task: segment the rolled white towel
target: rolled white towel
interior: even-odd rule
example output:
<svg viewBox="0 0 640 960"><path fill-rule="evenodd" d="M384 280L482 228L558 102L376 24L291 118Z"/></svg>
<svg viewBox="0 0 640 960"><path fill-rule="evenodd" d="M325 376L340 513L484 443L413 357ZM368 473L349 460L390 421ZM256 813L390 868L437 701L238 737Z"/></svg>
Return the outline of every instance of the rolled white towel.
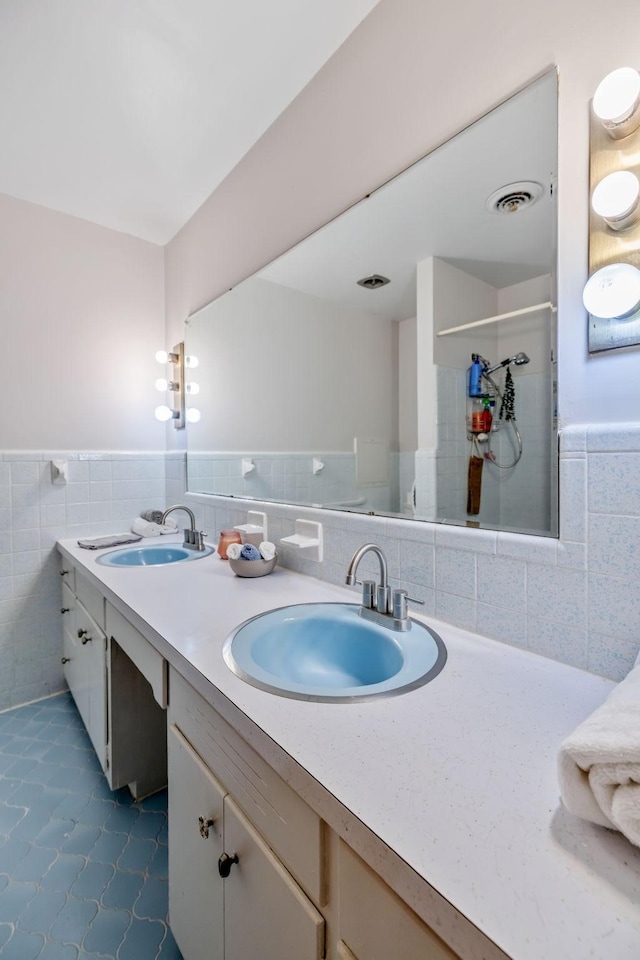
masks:
<svg viewBox="0 0 640 960"><path fill-rule="evenodd" d="M131 531L143 537L152 537L171 534L175 533L177 529L176 523L169 518L164 525L158 524L154 522L145 520L140 517L133 520Z"/></svg>
<svg viewBox="0 0 640 960"><path fill-rule="evenodd" d="M640 654L634 668L623 681L616 686L606 701L573 732L561 745L558 761L558 773L563 803L569 811L580 817L621 832L635 845L640 846Z"/></svg>
<svg viewBox="0 0 640 960"><path fill-rule="evenodd" d="M161 534L160 525L139 517L133 520L131 528L132 532L136 533L143 537L155 537Z"/></svg>
<svg viewBox="0 0 640 960"><path fill-rule="evenodd" d="M226 547L227 558L232 560L236 560L240 558L242 548L242 544L238 543L231 543Z"/></svg>
<svg viewBox="0 0 640 960"><path fill-rule="evenodd" d="M264 541L260 543L260 544L258 549L263 559L267 561L273 559L276 554L276 547L272 542L268 541Z"/></svg>

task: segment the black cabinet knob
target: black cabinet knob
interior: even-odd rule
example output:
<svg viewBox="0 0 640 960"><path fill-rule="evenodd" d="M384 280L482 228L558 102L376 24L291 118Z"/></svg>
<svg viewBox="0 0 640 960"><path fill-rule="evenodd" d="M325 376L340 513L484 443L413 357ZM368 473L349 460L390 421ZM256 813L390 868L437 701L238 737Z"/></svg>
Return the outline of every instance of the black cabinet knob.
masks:
<svg viewBox="0 0 640 960"><path fill-rule="evenodd" d="M228 877L231 871L231 867L239 862L238 855L234 853L231 857L224 852L219 858L218 865L219 874L224 880Z"/></svg>

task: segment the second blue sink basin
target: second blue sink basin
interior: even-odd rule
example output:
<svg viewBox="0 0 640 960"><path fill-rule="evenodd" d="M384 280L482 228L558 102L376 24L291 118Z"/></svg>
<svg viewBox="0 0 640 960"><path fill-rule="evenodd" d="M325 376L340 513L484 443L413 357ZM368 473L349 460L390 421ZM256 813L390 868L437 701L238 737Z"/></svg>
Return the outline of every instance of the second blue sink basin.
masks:
<svg viewBox="0 0 640 960"><path fill-rule="evenodd" d="M357 604L318 603L294 605L270 611L241 624L226 640L223 650L225 662L239 677L257 687L285 696L301 699L331 701L359 700L390 695L412 689L427 682L439 673L446 660L446 650L441 639L425 625L412 621L412 630L405 632L395 631L361 617Z"/></svg>
<svg viewBox="0 0 640 960"><path fill-rule="evenodd" d="M207 556L214 552L211 546L206 547L204 551L191 550L175 544L167 545L151 545L139 547L129 547L104 554L97 558L97 562L103 565L121 567L132 567L165 565L194 560Z"/></svg>

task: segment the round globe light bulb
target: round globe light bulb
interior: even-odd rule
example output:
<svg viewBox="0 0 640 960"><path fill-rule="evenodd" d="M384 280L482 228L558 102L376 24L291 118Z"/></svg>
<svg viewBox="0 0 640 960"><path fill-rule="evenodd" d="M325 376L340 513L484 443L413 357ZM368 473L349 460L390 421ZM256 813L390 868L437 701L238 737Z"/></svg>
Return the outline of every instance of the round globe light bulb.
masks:
<svg viewBox="0 0 640 960"><path fill-rule="evenodd" d="M593 108L595 113L605 126L619 124L628 119L637 107L640 94L640 76L634 68L624 67L613 71L604 78L596 89L593 99Z"/></svg>
<svg viewBox="0 0 640 960"><path fill-rule="evenodd" d="M155 382L155 388L161 392L165 392L168 388L168 382L166 378L158 378Z"/></svg>
<svg viewBox="0 0 640 960"><path fill-rule="evenodd" d="M173 418L173 412L168 406L164 405L159 405L155 410L155 418L162 422L165 422Z"/></svg>
<svg viewBox="0 0 640 960"><path fill-rule="evenodd" d="M197 357L193 355L187 355L185 358L185 366L190 368L194 368L199 365L199 361Z"/></svg>
<svg viewBox="0 0 640 960"><path fill-rule="evenodd" d="M634 314L640 307L640 270L631 264L623 263L616 263L604 267L594 273L585 286L583 294L583 303L590 315L603 319L625 319Z"/></svg>
<svg viewBox="0 0 640 960"><path fill-rule="evenodd" d="M164 350L160 350L156 352L155 357L156 361L162 364L166 364L169 358L169 354Z"/></svg>
<svg viewBox="0 0 640 960"><path fill-rule="evenodd" d="M637 218L640 193L640 183L634 173L622 170L613 173L603 178L595 188L592 197L592 209L607 222L614 226L628 226Z"/></svg>
<svg viewBox="0 0 640 960"><path fill-rule="evenodd" d="M188 382L186 385L186 392L192 395L198 394L200 390L199 384L196 382Z"/></svg>
<svg viewBox="0 0 640 960"><path fill-rule="evenodd" d="M196 408L189 408L186 413L186 418L188 422L193 423L197 423L201 418L201 412Z"/></svg>

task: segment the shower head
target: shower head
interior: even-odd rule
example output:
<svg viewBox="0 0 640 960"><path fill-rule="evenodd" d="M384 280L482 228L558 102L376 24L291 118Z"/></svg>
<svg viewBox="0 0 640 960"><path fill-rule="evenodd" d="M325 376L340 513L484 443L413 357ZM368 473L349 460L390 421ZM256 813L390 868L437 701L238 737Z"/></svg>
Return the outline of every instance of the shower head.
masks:
<svg viewBox="0 0 640 960"><path fill-rule="evenodd" d="M500 362L489 367L486 364L483 373L489 375L497 370L513 363L518 366L526 364L530 362L530 359L527 354L523 352L519 352L515 356L506 358Z"/></svg>

